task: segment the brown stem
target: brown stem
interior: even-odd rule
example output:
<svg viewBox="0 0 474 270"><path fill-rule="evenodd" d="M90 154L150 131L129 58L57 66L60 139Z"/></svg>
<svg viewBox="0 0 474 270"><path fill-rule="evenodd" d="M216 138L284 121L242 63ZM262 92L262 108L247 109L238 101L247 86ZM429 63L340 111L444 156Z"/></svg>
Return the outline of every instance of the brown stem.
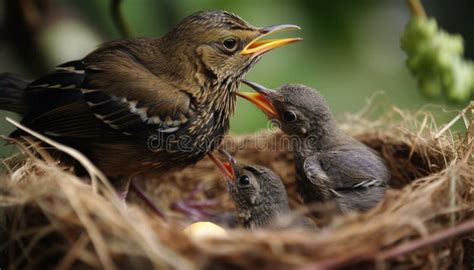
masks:
<svg viewBox="0 0 474 270"><path fill-rule="evenodd" d="M409 6L413 15L416 16L424 18L427 18L426 13L421 2L421 0L407 0L407 3Z"/></svg>
<svg viewBox="0 0 474 270"><path fill-rule="evenodd" d="M113 20L121 35L125 38L129 38L133 36L133 35L123 15L123 13L120 7L122 0L112 0L111 5L111 15Z"/></svg>
<svg viewBox="0 0 474 270"><path fill-rule="evenodd" d="M385 260L393 259L397 257L402 256L419 249L425 247L450 239L473 232L474 232L474 220L469 220L448 229L437 232L430 236L399 245L391 249L379 253L372 256L370 255L361 255L338 258L334 258L320 261L317 263L308 267L301 268L305 270L324 270L337 269L352 265L356 265L362 263L370 263L375 261L382 262Z"/></svg>
<svg viewBox="0 0 474 270"><path fill-rule="evenodd" d="M455 226L445 230L437 232L433 235L400 245L393 248L380 253L376 258L380 260L384 260L393 258L404 255L408 253L424 247L438 243L444 240L446 240L466 234L474 231L474 220L469 220Z"/></svg>

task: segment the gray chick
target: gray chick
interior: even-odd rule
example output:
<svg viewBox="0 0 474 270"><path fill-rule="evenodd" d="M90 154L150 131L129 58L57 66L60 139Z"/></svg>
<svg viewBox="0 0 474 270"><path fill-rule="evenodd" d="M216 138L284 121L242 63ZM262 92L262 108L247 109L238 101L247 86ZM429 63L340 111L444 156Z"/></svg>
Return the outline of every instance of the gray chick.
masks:
<svg viewBox="0 0 474 270"><path fill-rule="evenodd" d="M242 81L258 93L237 93L242 97L247 99L255 104L265 112L269 118L278 120L281 129L289 136L295 158L298 191L305 204L335 202L337 209L343 213L355 211L364 211L373 207L382 199L390 178L390 174L383 159L376 154L373 150L342 132L338 127L327 103L321 94L317 91L304 85L292 84L287 84L274 91L252 82Z"/></svg>
<svg viewBox="0 0 474 270"><path fill-rule="evenodd" d="M239 163L229 154L222 150L220 151L227 157L227 162L222 162L214 160L223 174L227 184L228 190L236 206L238 223L242 226L249 229L257 229L261 228L282 230L289 229L316 229L315 225L311 219L295 212L290 209L285 188L279 176L274 172L266 167L255 165L248 165Z"/></svg>

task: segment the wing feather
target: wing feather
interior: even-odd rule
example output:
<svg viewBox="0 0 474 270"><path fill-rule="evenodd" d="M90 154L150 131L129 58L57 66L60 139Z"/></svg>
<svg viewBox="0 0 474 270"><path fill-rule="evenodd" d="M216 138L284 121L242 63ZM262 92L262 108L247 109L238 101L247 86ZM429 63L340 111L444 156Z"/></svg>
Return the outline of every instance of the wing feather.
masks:
<svg viewBox="0 0 474 270"><path fill-rule="evenodd" d="M354 149L356 150L342 151L329 151L323 154L320 158L323 169L334 184L335 190L340 191L350 189L366 188L376 186L385 186L388 175L387 171L381 159L373 154L369 151L364 149Z"/></svg>
<svg viewBox="0 0 474 270"><path fill-rule="evenodd" d="M124 52L120 46L115 46L113 50L102 49L82 60L68 62L58 66L55 72L46 75L32 82L25 91L25 102L30 105L31 111L23 118L23 124L42 132L58 137L82 139L110 139L110 136L118 136L138 134L156 130L169 133L177 132L186 124L190 107L190 97L184 92L176 88L146 68L143 63L130 58L131 52Z"/></svg>

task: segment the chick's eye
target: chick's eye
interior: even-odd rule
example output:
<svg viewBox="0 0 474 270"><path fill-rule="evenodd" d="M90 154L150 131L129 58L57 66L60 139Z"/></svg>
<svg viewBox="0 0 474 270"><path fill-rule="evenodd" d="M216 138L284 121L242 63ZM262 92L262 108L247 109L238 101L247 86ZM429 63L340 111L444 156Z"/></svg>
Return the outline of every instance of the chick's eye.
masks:
<svg viewBox="0 0 474 270"><path fill-rule="evenodd" d="M238 184L241 186L246 186L250 185L250 179L247 175L243 175L238 178Z"/></svg>
<svg viewBox="0 0 474 270"><path fill-rule="evenodd" d="M223 43L224 47L229 50L234 50L237 46L237 40L234 38L227 38L229 39L225 39Z"/></svg>
<svg viewBox="0 0 474 270"><path fill-rule="evenodd" d="M287 122L292 122L296 121L297 117L295 113L292 111L284 111L283 116L283 120Z"/></svg>

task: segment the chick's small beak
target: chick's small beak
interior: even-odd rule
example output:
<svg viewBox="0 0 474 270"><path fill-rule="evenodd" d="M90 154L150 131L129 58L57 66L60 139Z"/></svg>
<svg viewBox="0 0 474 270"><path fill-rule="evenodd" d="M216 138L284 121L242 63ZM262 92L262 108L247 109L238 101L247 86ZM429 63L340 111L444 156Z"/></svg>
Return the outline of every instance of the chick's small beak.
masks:
<svg viewBox="0 0 474 270"><path fill-rule="evenodd" d="M246 55L251 54L255 56L262 54L276 48L292 43L297 42L302 40L302 38L288 38L278 39L260 40L263 38L273 33L284 31L301 29L299 26L290 24L286 24L282 25L276 25L268 27L261 29L262 34L250 42L240 53L242 55Z"/></svg>
<svg viewBox="0 0 474 270"><path fill-rule="evenodd" d="M228 162L223 162L218 159L212 154L208 154L211 159L219 169L222 173L224 177L227 181L233 181L235 177L233 166Z"/></svg>
<svg viewBox="0 0 474 270"><path fill-rule="evenodd" d="M228 162L223 162L223 165L227 171L227 173L231 175L232 177L229 178L233 180L234 178L234 171L232 165Z"/></svg>
<svg viewBox="0 0 474 270"><path fill-rule="evenodd" d="M250 87L257 92L256 93L240 92L235 93L239 96L253 103L265 113L268 117L273 118L278 118L278 114L275 108L269 99L269 95L274 91L268 89L261 85L256 83L245 80L241 81Z"/></svg>
<svg viewBox="0 0 474 270"><path fill-rule="evenodd" d="M232 179L227 179L235 182L235 179L237 175L236 173L238 170L237 165L237 161L233 156L223 149L221 149L223 148L219 149L219 152L226 157L227 160L228 161L223 163L226 168L230 174L232 175Z"/></svg>

